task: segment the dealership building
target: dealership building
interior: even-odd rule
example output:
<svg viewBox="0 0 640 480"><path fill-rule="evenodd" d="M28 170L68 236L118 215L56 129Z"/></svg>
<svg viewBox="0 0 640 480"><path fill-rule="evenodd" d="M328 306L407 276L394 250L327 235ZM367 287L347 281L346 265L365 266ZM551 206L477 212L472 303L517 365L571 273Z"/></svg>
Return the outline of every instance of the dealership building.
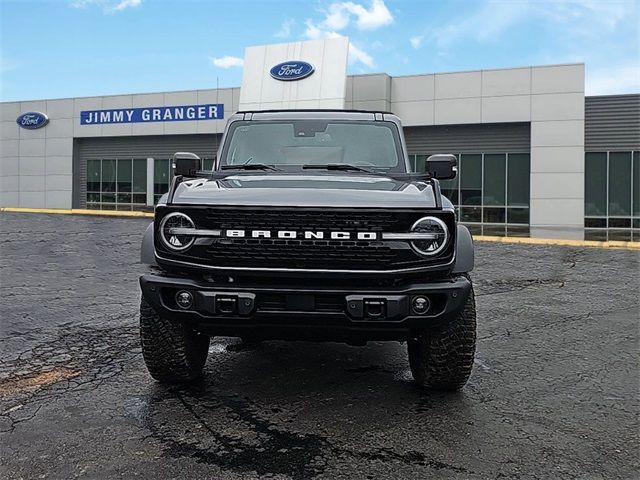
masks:
<svg viewBox="0 0 640 480"><path fill-rule="evenodd" d="M246 50L242 87L0 103L0 207L120 210L138 210L151 207L167 189L171 178L170 157L177 151L191 151L203 158L205 168L211 168L227 119L236 111L279 108L333 108L392 112L402 118L411 164L416 171L423 171L428 154L453 153L459 156L459 175L455 180L442 182L443 190L457 207L459 218L477 234L628 240L640 241L640 94L585 96L585 64L551 65L403 76L380 74L346 76L346 44L342 38L320 41L253 47ZM273 65L294 59L314 66L309 75L297 81L280 81L271 74Z"/></svg>

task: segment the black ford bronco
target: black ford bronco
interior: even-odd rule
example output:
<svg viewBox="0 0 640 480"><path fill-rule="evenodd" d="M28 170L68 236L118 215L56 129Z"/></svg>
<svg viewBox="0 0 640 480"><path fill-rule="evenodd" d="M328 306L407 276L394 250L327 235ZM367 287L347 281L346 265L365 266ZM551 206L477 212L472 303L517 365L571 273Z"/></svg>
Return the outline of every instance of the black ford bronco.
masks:
<svg viewBox="0 0 640 480"><path fill-rule="evenodd" d="M452 203L440 193L439 180L456 176L456 157L436 154L426 161L426 173L411 173L400 120L392 114L375 111L241 111L230 118L212 171L201 171L201 160L192 153L176 153L173 160L174 176L170 189L155 208L155 219L144 234L141 260L151 268L141 279L140 327L143 356L151 376L162 382L188 382L201 376L212 336L237 336L248 342L270 339L343 341L358 346L372 340L407 341L410 368L417 384L442 389L460 389L470 376L475 353L476 317L473 289L469 275L474 263L473 242L467 227L457 224Z"/></svg>

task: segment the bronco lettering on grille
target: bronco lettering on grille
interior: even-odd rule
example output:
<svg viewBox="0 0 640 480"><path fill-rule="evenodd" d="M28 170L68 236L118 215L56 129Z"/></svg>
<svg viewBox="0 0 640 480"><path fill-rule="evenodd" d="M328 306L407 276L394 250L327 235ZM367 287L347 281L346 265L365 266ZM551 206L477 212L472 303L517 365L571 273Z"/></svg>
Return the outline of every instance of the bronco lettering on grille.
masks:
<svg viewBox="0 0 640 480"><path fill-rule="evenodd" d="M311 231L279 230L275 231L267 230L253 230L232 229L224 231L224 236L228 238L256 238L296 239L319 240L378 240L379 236L378 232L355 232L333 231L329 232L321 231Z"/></svg>

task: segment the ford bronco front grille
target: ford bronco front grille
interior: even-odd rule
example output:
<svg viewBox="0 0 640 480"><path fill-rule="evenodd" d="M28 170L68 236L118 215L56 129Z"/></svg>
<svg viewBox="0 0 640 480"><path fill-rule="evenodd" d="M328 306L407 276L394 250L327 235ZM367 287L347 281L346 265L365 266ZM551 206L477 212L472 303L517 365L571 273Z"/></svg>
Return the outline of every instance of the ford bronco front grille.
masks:
<svg viewBox="0 0 640 480"><path fill-rule="evenodd" d="M203 219L205 223L216 228L233 229L237 228L252 229L285 229L308 230L375 231L401 231L409 227L407 223L411 220L404 214L398 214L387 211L365 212L326 210L295 210L291 209L283 210L230 210L208 209Z"/></svg>
<svg viewBox="0 0 640 480"><path fill-rule="evenodd" d="M188 209L179 209L192 219L196 228L221 231L242 231L245 235L241 239L223 235L218 238L199 238L190 249L182 252L172 252L159 241L155 243L160 257L168 259L223 268L309 270L348 270L353 271L374 270L379 271L409 269L448 263L452 259L453 239L447 249L435 258L426 258L416 253L408 240L382 240L381 233L396 233L409 232L416 221L428 214L423 211L398 210L283 208L248 208L192 207ZM273 233L272 238L251 238L249 232L266 230ZM275 231L297 232L297 238L276 238ZM329 239L330 234L337 231L350 233L350 239ZM359 232L376 232L376 239L364 240L356 238ZM304 232L325 232L324 239L304 238ZM453 229L453 215L439 213L449 227ZM158 207L158 215L164 216L171 209Z"/></svg>
<svg viewBox="0 0 640 480"><path fill-rule="evenodd" d="M352 241L340 241L336 242L304 240L265 239L221 239L214 242L207 250L208 257L215 263L226 266L232 266L239 263L246 266L271 265L277 265L287 268L313 268L317 269L334 268L352 268L357 265L361 269L390 268L398 258L399 252L382 242Z"/></svg>

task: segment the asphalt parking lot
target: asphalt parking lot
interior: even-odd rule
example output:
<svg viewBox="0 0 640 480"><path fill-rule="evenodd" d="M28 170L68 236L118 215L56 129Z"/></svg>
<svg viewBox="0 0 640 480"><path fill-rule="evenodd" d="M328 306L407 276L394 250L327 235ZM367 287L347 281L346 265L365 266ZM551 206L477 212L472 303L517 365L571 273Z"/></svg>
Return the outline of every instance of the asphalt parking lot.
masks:
<svg viewBox="0 0 640 480"><path fill-rule="evenodd" d="M639 251L478 243L475 281L479 324L477 360L470 382L460 394L443 394L419 390L411 381L404 344L372 342L363 348L336 344L266 342L248 348L234 339L216 339L212 344L203 382L189 388L165 388L154 382L146 372L139 348L137 331L139 242L149 219L136 219L1 213L0 218L0 430L0 478L259 478L478 478L573 478L588 479L637 478L639 469L639 289L640 255Z"/></svg>

